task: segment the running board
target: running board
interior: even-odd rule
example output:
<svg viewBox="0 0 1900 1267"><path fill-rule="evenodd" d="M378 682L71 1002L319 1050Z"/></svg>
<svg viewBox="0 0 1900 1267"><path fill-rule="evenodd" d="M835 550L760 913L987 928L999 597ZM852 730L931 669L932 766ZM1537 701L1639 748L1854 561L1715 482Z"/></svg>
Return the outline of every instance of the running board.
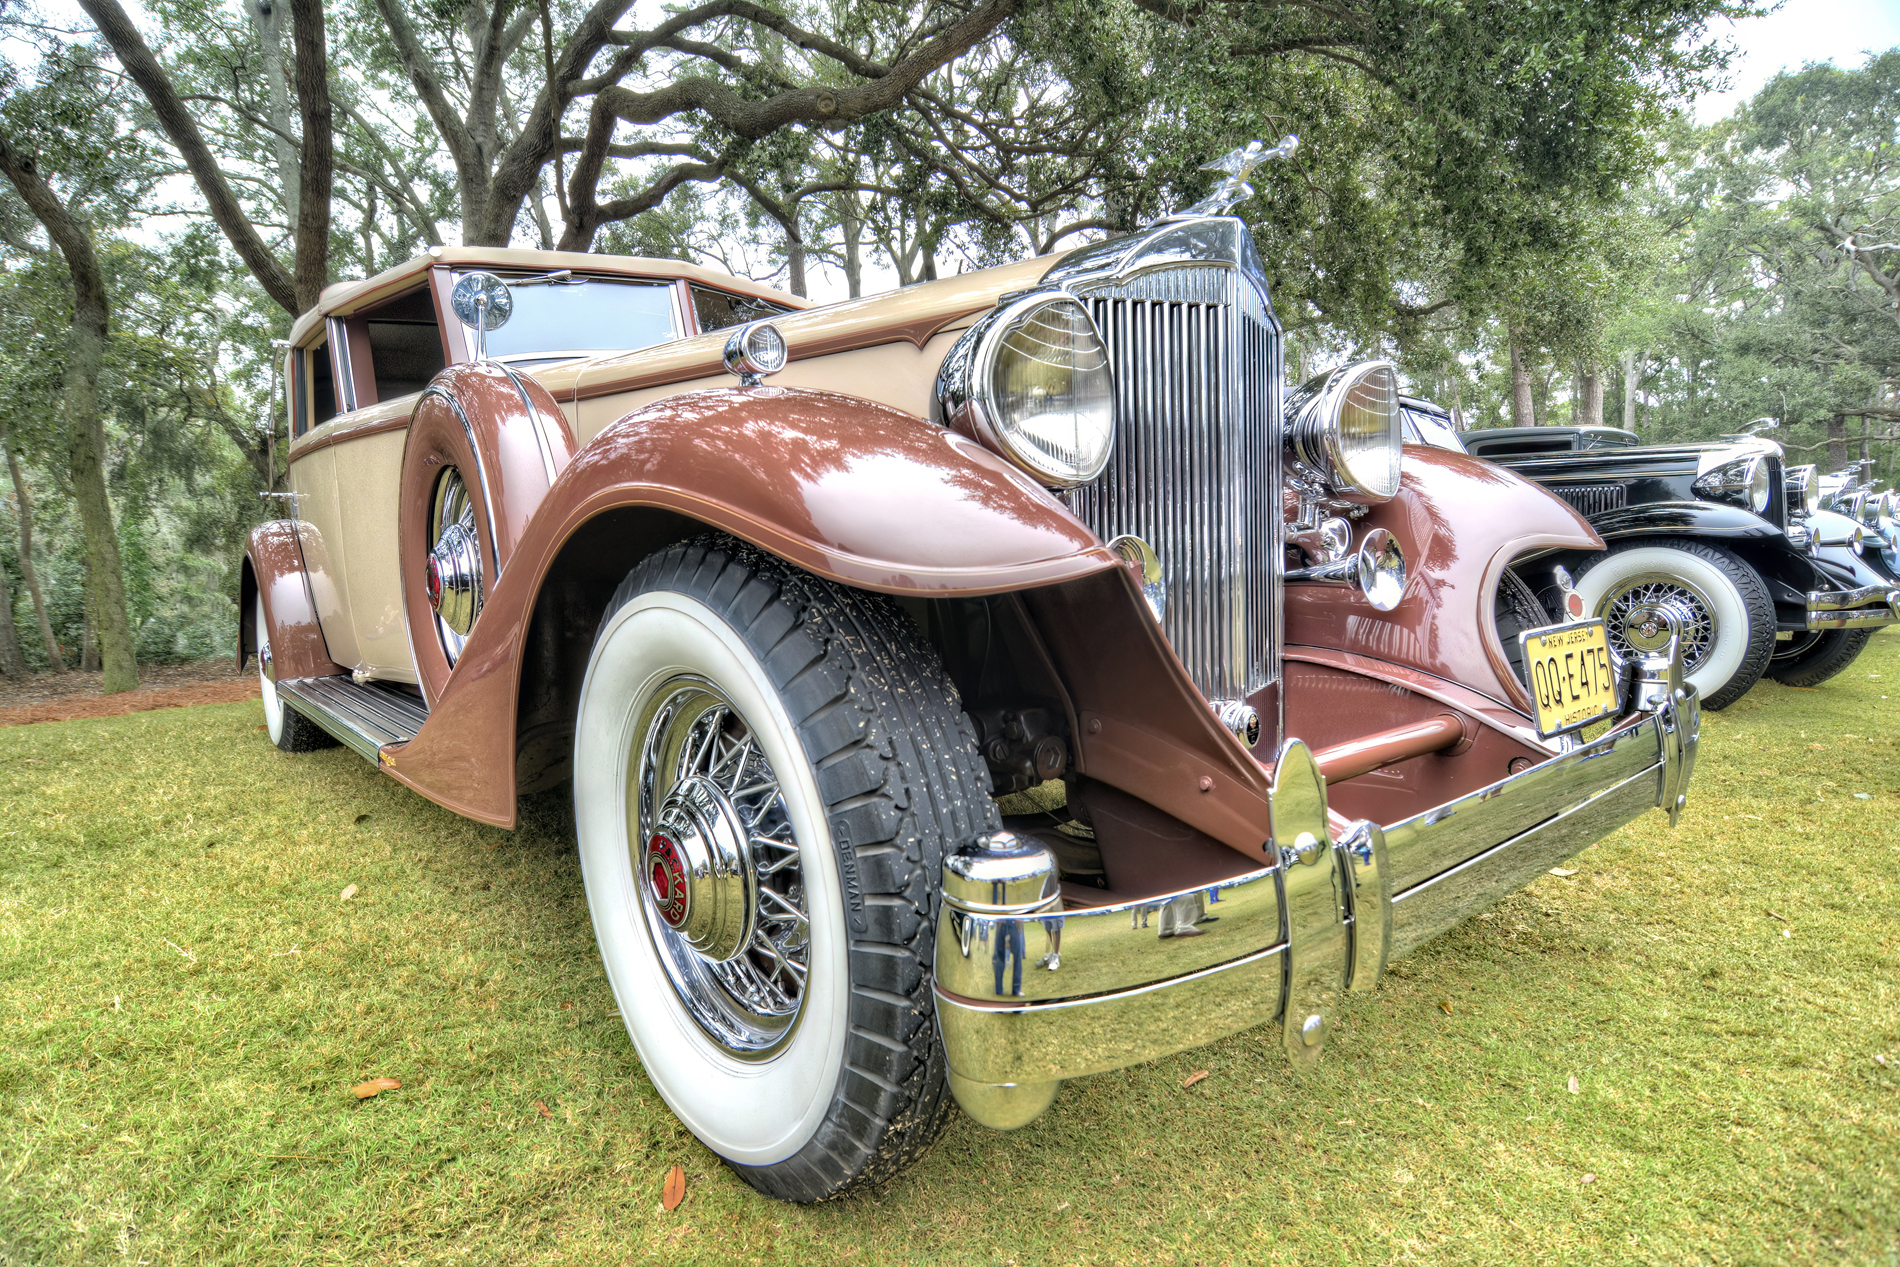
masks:
<svg viewBox="0 0 1900 1267"><path fill-rule="evenodd" d="M382 746L406 743L414 738L428 718L428 708L419 697L392 685L375 682L359 685L349 677L340 675L281 680L275 684L280 700L374 764L378 763Z"/></svg>

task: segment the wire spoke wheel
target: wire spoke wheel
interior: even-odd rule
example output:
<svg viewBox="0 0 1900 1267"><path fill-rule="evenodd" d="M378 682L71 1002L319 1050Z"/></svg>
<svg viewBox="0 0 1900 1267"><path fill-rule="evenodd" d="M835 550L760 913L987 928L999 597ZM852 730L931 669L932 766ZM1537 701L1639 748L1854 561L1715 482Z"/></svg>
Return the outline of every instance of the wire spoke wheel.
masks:
<svg viewBox="0 0 1900 1267"><path fill-rule="evenodd" d="M629 842L649 930L680 1001L705 1033L736 1059L768 1059L795 1030L804 1002L811 937L799 848L777 776L738 709L711 682L680 676L655 691L634 732L642 737L629 770Z"/></svg>
<svg viewBox="0 0 1900 1267"><path fill-rule="evenodd" d="M1667 641L1667 624L1661 619L1666 613L1676 618L1685 673L1692 673L1707 661L1715 640L1715 623L1708 598L1678 578L1654 573L1630 578L1611 590L1600 608L1611 641L1623 656L1652 654Z"/></svg>

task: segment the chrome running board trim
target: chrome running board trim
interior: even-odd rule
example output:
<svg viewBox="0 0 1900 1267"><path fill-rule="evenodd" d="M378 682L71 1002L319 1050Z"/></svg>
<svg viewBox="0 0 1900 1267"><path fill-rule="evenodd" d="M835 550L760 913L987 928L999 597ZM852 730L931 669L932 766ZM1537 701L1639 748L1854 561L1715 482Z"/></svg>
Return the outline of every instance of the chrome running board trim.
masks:
<svg viewBox="0 0 1900 1267"><path fill-rule="evenodd" d="M428 709L420 698L391 685L373 682L360 686L344 675L281 680L275 684L281 700L372 763L379 763L382 746L406 743L414 738L428 718Z"/></svg>

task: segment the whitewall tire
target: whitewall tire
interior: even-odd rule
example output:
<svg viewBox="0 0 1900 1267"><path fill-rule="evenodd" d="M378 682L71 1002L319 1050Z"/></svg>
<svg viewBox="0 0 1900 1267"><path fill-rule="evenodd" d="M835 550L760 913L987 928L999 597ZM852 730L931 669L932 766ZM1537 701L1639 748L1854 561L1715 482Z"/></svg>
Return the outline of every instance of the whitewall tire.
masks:
<svg viewBox="0 0 1900 1267"><path fill-rule="evenodd" d="M667 548L639 565L617 591L599 630L581 692L573 767L577 834L588 901L610 986L652 1084L685 1125L759 1190L788 1200L815 1201L888 1177L921 1153L940 1131L950 1108L933 1020L928 968L943 853L997 823L972 731L942 670L907 618L881 597L831 586L728 539L712 538Z"/></svg>
<svg viewBox="0 0 1900 1267"><path fill-rule="evenodd" d="M278 693L273 676L269 626L266 619L261 595L253 601L258 668L267 733L273 744L285 752L298 753L334 746L338 742L308 719L286 706Z"/></svg>
<svg viewBox="0 0 1900 1267"><path fill-rule="evenodd" d="M1705 709L1722 709L1755 685L1767 667L1774 648L1775 612L1767 587L1752 567L1729 551L1698 541L1649 538L1622 544L1586 562L1579 570L1575 584L1588 612L1605 620L1611 643L1625 656L1644 653L1656 639L1656 613L1667 610L1680 620L1686 680L1696 687Z"/></svg>

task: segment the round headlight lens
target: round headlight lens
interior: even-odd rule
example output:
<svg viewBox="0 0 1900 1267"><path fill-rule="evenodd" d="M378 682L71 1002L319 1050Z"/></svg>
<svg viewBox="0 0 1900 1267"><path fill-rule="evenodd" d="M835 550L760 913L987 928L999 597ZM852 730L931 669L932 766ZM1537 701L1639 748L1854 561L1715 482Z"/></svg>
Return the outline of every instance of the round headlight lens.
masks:
<svg viewBox="0 0 1900 1267"><path fill-rule="evenodd" d="M1862 523L1869 527L1874 527L1878 525L1883 502L1884 494L1868 493L1858 506L1858 515Z"/></svg>
<svg viewBox="0 0 1900 1267"><path fill-rule="evenodd" d="M1771 464L1764 458L1757 457L1750 465L1747 474L1747 494L1749 507L1756 515L1765 514L1769 507L1772 489L1772 477Z"/></svg>
<svg viewBox="0 0 1900 1267"><path fill-rule="evenodd" d="M1106 350L1091 316L1078 301L1064 293L1029 296L997 311L973 327L947 357L937 385L946 423L968 432L1045 485L1071 488L1097 478L1111 457L1115 425L1114 383Z"/></svg>
<svg viewBox="0 0 1900 1267"><path fill-rule="evenodd" d="M1398 492L1402 467L1402 435L1396 371L1390 362L1377 361L1350 365L1306 383L1289 403L1289 438L1298 461L1325 477L1334 494L1350 501L1374 503L1387 501Z"/></svg>

